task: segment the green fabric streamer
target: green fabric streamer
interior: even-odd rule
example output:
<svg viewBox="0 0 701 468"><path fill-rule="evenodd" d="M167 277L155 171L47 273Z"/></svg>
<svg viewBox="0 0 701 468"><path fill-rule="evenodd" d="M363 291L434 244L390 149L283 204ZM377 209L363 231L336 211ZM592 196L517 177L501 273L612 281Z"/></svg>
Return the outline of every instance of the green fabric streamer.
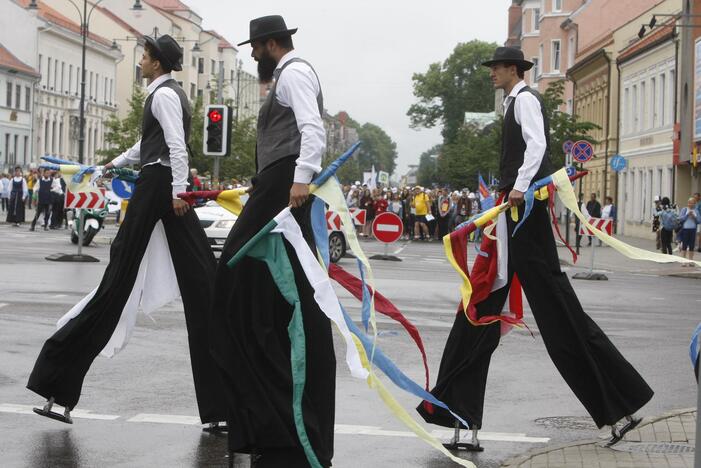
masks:
<svg viewBox="0 0 701 468"><path fill-rule="evenodd" d="M313 468L323 468L316 456L307 435L302 412L302 401L306 378L306 350L301 303L295 281L293 270L282 239L282 235L278 233L273 233L267 236L259 237L255 244L249 246L246 254L266 263L277 287L287 302L294 306L294 311L288 327L288 334L291 345L291 366L293 385L293 414L297 434L308 461Z"/></svg>
<svg viewBox="0 0 701 468"><path fill-rule="evenodd" d="M132 170L128 168L113 168L109 170L113 175L120 179L125 181L134 183L138 180L139 176L139 172Z"/></svg>

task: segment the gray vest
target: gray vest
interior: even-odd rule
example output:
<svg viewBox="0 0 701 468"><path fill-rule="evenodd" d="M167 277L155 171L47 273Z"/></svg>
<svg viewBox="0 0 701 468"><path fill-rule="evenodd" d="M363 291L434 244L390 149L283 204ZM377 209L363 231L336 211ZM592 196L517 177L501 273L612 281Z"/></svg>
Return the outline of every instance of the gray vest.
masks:
<svg viewBox="0 0 701 468"><path fill-rule="evenodd" d="M169 161L170 150L165 140L162 127L158 121L153 115L151 108L153 97L158 90L163 87L167 87L173 89L179 97L182 109L183 117L183 125L185 137L185 144L189 141L190 128L192 113L189 102L185 93L175 80L169 79L163 83L152 93L148 97L145 102L142 129L142 136L140 150L140 163L142 166L146 164L155 162L159 160L164 161Z"/></svg>
<svg viewBox="0 0 701 468"><path fill-rule="evenodd" d="M273 163L288 156L298 156L301 148L301 137L293 110L289 107L285 107L279 104L276 98L276 90L279 77L288 65L297 62L305 63L314 70L308 62L299 58L293 58L281 68L277 79L260 110L257 125L257 155L256 164L258 173ZM323 95L321 89L317 98L320 116L323 115Z"/></svg>

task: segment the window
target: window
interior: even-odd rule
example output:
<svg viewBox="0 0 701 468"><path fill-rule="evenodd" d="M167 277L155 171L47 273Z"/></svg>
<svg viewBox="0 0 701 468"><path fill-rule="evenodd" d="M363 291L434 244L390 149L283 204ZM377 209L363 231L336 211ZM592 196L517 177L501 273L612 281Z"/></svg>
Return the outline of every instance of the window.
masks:
<svg viewBox="0 0 701 468"><path fill-rule="evenodd" d="M639 121L638 102L638 90L637 85L633 85L632 90L632 120L631 133L637 132L638 128Z"/></svg>
<svg viewBox="0 0 701 468"><path fill-rule="evenodd" d="M109 83L109 99L110 103L114 102L115 101L113 93L113 80L114 79L110 78Z"/></svg>
<svg viewBox="0 0 701 468"><path fill-rule="evenodd" d="M62 121L59 125L58 149L59 154L64 154L63 151L63 133L64 125Z"/></svg>
<svg viewBox="0 0 701 468"><path fill-rule="evenodd" d="M661 73L660 77L660 126L664 127L666 124L666 107L667 103L666 92L667 92L666 87L666 75Z"/></svg>
<svg viewBox="0 0 701 468"><path fill-rule="evenodd" d="M531 60L532 61L534 65L532 69L531 83L533 84L537 82L539 75L540 77L540 61L538 57L532 57Z"/></svg>
<svg viewBox="0 0 701 468"><path fill-rule="evenodd" d="M198 72L199 74L203 74L204 72L204 58L200 57L199 59L198 57Z"/></svg>
<svg viewBox="0 0 701 468"><path fill-rule="evenodd" d="M99 92L100 76L97 72L95 75L95 86L94 93L95 94L91 93L91 97L95 96L94 97L94 101L97 101L99 96Z"/></svg>
<svg viewBox="0 0 701 468"><path fill-rule="evenodd" d="M197 96L198 98L202 98L203 96L203 90L199 89L197 91Z"/></svg>
<svg viewBox="0 0 701 468"><path fill-rule="evenodd" d="M80 82L81 82L83 78L82 79L81 68L79 67L77 67L76 72L76 83L75 94L78 95L79 91Z"/></svg>
<svg viewBox="0 0 701 468"><path fill-rule="evenodd" d="M106 103L108 102L108 96L109 80L106 76L104 79L103 99L103 102Z"/></svg>
<svg viewBox="0 0 701 468"><path fill-rule="evenodd" d="M134 79L135 83L141 83L142 79L142 74L141 67L138 65L136 65L135 68L135 72Z"/></svg>
<svg viewBox="0 0 701 468"><path fill-rule="evenodd" d="M9 151L10 135L11 134L7 133L5 135L5 150L3 156L4 156L6 161L9 163Z"/></svg>
<svg viewBox="0 0 701 468"><path fill-rule="evenodd" d="M29 138L28 136L24 136L23 156L23 164L26 164L28 159L29 142Z"/></svg>
<svg viewBox="0 0 701 468"><path fill-rule="evenodd" d="M52 121L51 132L51 154L56 154L56 137L57 133L56 128L56 121Z"/></svg>
<svg viewBox="0 0 701 468"><path fill-rule="evenodd" d="M38 57L38 71L41 76L42 66L42 58L43 58L42 54L39 54Z"/></svg>
<svg viewBox="0 0 701 468"><path fill-rule="evenodd" d="M639 129L643 130L647 128L646 122L647 100L647 96L646 81L642 81L640 87L640 101L639 99L640 107L640 112L641 116Z"/></svg>
<svg viewBox="0 0 701 468"><path fill-rule="evenodd" d="M235 71L236 70L232 69L230 71L230 80L233 84L235 77Z"/></svg>
<svg viewBox="0 0 701 468"><path fill-rule="evenodd" d="M64 86L65 68L65 62L61 62L61 66L60 85L60 92L63 94L65 90Z"/></svg>
<svg viewBox="0 0 701 468"><path fill-rule="evenodd" d="M630 120L630 107L631 103L630 98L630 89L626 87L624 91L623 111L622 116L623 114L623 120L621 124L622 133L626 134L630 133L631 129Z"/></svg>
<svg viewBox="0 0 701 468"><path fill-rule="evenodd" d="M49 57L47 57L47 72L46 83L45 87L48 89L50 87L51 77L51 58Z"/></svg>
<svg viewBox="0 0 701 468"><path fill-rule="evenodd" d="M656 78L652 77L650 81L651 85L651 100L650 102L652 114L652 118L651 127L656 128L658 124L657 88Z"/></svg>
<svg viewBox="0 0 701 468"><path fill-rule="evenodd" d="M562 0L552 0L552 11L555 12L561 12L562 10Z"/></svg>
<svg viewBox="0 0 701 468"><path fill-rule="evenodd" d="M25 110L28 111L30 110L31 102L31 88L27 86L25 88Z"/></svg>
<svg viewBox="0 0 701 468"><path fill-rule="evenodd" d="M71 65L69 65L68 78L68 91L69 95L70 93L73 88L72 84L73 82L73 66Z"/></svg>
<svg viewBox="0 0 701 468"><path fill-rule="evenodd" d="M213 59L211 59L211 73L212 75L216 74L216 61Z"/></svg>
<svg viewBox="0 0 701 468"><path fill-rule="evenodd" d="M15 89L15 107L16 109L20 109L21 103L21 91L22 87L20 84L16 84Z"/></svg>
<svg viewBox="0 0 701 468"><path fill-rule="evenodd" d="M543 44L540 44L539 47L539 63L542 64L543 62L544 49ZM538 76L542 75L545 71L542 66L539 66L538 75Z"/></svg>
<svg viewBox="0 0 701 468"><path fill-rule="evenodd" d="M532 29L531 27L532 32L539 32L540 13L540 9L539 8L535 8L533 9L532 10Z"/></svg>
<svg viewBox="0 0 701 468"><path fill-rule="evenodd" d="M571 99L567 99L566 106L566 112L571 115L573 112L573 99L569 98Z"/></svg>
<svg viewBox="0 0 701 468"><path fill-rule="evenodd" d="M193 83L191 83L190 86L190 99L193 100L195 99L196 95L196 85Z"/></svg>
<svg viewBox="0 0 701 468"><path fill-rule="evenodd" d="M88 97L91 98L92 98L93 92L93 74L92 70L89 74L89 86Z"/></svg>
<svg viewBox="0 0 701 468"><path fill-rule="evenodd" d="M8 82L7 84L6 99L6 107L11 108L12 106L12 92L13 88L12 83Z"/></svg>
<svg viewBox="0 0 701 468"><path fill-rule="evenodd" d="M58 77L58 73L59 69L58 64L59 66L58 59L54 60L54 67L53 84L51 90L52 90L58 91L58 83L59 85Z"/></svg>
<svg viewBox="0 0 701 468"><path fill-rule="evenodd" d="M552 72L554 73L559 72L560 68L561 54L561 44L560 40L553 40L551 43L551 58Z"/></svg>
<svg viewBox="0 0 701 468"><path fill-rule="evenodd" d="M16 164L18 151L18 135L14 134L14 143L13 148L12 159L10 163L12 165Z"/></svg>
<svg viewBox="0 0 701 468"><path fill-rule="evenodd" d="M192 67L196 67L197 65L197 58L193 55L192 54L191 61L191 65Z"/></svg>

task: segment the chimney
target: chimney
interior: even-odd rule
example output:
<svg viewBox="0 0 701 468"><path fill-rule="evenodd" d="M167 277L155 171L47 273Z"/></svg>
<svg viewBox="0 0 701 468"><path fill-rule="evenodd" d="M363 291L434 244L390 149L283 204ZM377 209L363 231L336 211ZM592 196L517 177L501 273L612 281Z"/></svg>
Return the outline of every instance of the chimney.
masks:
<svg viewBox="0 0 701 468"><path fill-rule="evenodd" d="M520 40L522 24L522 8L521 6L522 0L512 0L512 4L509 8L508 19L508 32L507 36L508 38L505 45L511 47L520 47Z"/></svg>

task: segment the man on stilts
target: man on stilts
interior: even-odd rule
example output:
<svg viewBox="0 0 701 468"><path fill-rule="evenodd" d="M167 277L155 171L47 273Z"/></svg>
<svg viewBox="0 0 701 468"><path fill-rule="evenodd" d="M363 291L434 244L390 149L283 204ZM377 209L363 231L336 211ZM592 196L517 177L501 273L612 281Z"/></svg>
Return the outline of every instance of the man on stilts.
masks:
<svg viewBox="0 0 701 468"><path fill-rule="evenodd" d="M132 164L141 164L141 171L126 216L111 246L110 260L99 287L61 319L58 331L45 342L26 387L49 400L44 409L34 408L38 414L72 424L70 412L78 403L84 378L98 353L112 355L126 344L134 324L136 311L148 301L154 302L174 299L179 291L184 307L194 382L201 422L210 424L206 431L216 428L226 415L219 374L209 353L209 318L216 262L204 232L194 212L176 195L186 191L188 171L187 142L190 130L191 110L187 97L169 72L181 70L182 49L172 37L165 35L157 39L145 37L145 50L140 63L143 76L149 80L148 95L145 104L141 140L130 149L105 166L106 170ZM53 403L63 406L66 410L62 415L51 410Z"/></svg>
<svg viewBox="0 0 701 468"><path fill-rule="evenodd" d="M634 414L652 398L653 392L634 368L619 352L600 328L583 310L565 274L560 269L558 254L547 209L547 201L536 200L530 215L513 235L517 222L507 213L500 215L497 226L498 236L506 247L499 251L500 271L484 300L476 304L477 317L500 316L516 279L522 286L549 355L562 376L589 413L598 427L612 426L612 435L608 445L613 445L641 421ZM519 219L524 216L524 194L532 183L552 173L549 157L549 124L541 97L523 81L524 73L533 66L518 49L502 47L497 49L493 59L482 64L490 68L494 87L505 91L502 151L500 163L500 192L512 207L517 207ZM456 429L456 436L446 447L481 451L477 434L482 425L485 388L491 356L498 345L501 333L501 322L497 321L487 325L474 325L460 309L444 350L436 385L431 393L471 424L472 443L459 444L460 425L447 411L422 403L417 409L427 422ZM625 423L621 429L615 425L622 419Z"/></svg>
<svg viewBox="0 0 701 468"><path fill-rule="evenodd" d="M297 30L288 28L281 16L268 16L252 20L250 24L250 39L238 45L251 43L253 57L258 63L258 71L261 82L275 81L259 114L257 132L256 173L249 192L250 196L224 246L217 271L213 312L212 353L221 370L228 404L229 448L233 464L233 452L250 453L255 467L305 467L309 465L295 427L293 412L293 384L290 362L290 342L287 329L294 309L280 293L265 262L247 256L231 269L226 265L239 249L288 205L310 247L315 252L310 214L309 183L320 170L326 142L322 119L323 99L319 80L312 66L296 54L291 37ZM333 453L335 399L335 361L330 322L316 303L313 290L292 247L285 241L301 303L306 341L306 380L302 403L304 424L312 448L322 466L330 466Z"/></svg>

